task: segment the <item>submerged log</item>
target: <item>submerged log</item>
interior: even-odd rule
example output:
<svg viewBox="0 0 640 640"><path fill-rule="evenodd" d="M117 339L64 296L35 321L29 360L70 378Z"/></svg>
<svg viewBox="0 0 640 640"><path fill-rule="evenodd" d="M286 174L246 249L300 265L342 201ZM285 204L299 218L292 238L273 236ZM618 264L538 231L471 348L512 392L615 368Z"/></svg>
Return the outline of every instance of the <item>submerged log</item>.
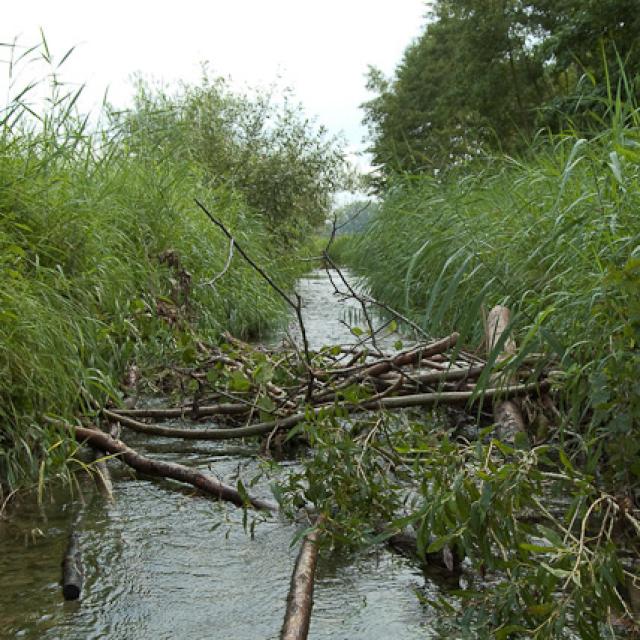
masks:
<svg viewBox="0 0 640 640"><path fill-rule="evenodd" d="M64 555L62 565L62 579L63 595L66 600L75 600L80 597L83 585L84 576L79 539L79 531L73 530L69 538L69 542ZM74 530L77 525L77 521L73 524Z"/></svg>
<svg viewBox="0 0 640 640"><path fill-rule="evenodd" d="M494 418L499 428L500 436L506 439L513 441L517 433L526 434L526 425L520 408L513 400L501 398L494 405ZM486 327L486 336L487 350L489 355L493 352L508 327L510 319L510 310L506 307L498 305L491 309L488 316ZM516 342L509 336L504 342L503 349L496 359L497 364L516 354ZM496 381L495 374L491 381Z"/></svg>
<svg viewBox="0 0 640 640"><path fill-rule="evenodd" d="M213 477L191 468L176 463L154 460L141 455L121 441L112 438L104 432L73 425L66 425L69 429L75 432L77 438L118 457L123 462L136 470L148 475L169 478L190 484L196 488L220 500L228 501L240 507L245 506L245 500L238 490L217 480ZM271 502L254 497L248 496L247 501L253 508L273 511L277 510L277 506Z"/></svg>
<svg viewBox="0 0 640 640"><path fill-rule="evenodd" d="M322 516L316 521L316 528L305 536L298 555L291 581L283 627L281 633L281 640L307 640L313 603L313 595L318 552L318 539L319 535L317 526L322 523Z"/></svg>

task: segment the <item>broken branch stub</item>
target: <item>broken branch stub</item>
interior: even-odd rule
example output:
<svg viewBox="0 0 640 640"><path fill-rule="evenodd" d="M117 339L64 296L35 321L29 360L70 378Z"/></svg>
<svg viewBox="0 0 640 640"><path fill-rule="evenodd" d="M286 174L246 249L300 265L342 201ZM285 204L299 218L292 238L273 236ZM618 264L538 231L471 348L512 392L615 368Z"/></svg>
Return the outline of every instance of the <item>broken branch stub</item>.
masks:
<svg viewBox="0 0 640 640"><path fill-rule="evenodd" d="M487 352L489 357L501 340L504 340L502 350L496 359L496 363L500 363L516 354L516 344L514 339L510 336L502 338L510 323L510 310L506 307L497 305L489 312L486 325L486 336ZM506 440L513 441L518 433L526 435L526 425L520 408L513 400L501 398L494 403L494 418L499 430L500 436ZM494 383L498 381L498 374L493 374L490 380Z"/></svg>

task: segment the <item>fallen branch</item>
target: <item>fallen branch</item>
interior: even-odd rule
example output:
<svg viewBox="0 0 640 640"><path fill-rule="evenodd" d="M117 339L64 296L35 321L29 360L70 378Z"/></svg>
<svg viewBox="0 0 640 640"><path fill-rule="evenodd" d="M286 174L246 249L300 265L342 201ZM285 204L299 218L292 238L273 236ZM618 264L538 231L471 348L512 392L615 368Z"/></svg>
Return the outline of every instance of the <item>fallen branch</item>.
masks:
<svg viewBox="0 0 640 640"><path fill-rule="evenodd" d="M186 439L215 440L222 440L262 435L275 430L291 428L312 416L338 409L347 410L350 414L377 409L396 409L443 404L465 404L472 400L480 401L498 396L507 397L548 389L548 383L544 382L538 383L527 383L499 389L495 388L485 390L480 396L476 391L437 392L371 399L355 404L351 402L342 402L315 407L286 417L267 422L258 423L244 427L232 428L201 429L165 427L140 422L134 419L104 411L105 415L111 420L115 420L124 426L145 434Z"/></svg>
<svg viewBox="0 0 640 640"><path fill-rule="evenodd" d="M238 252L245 260L283 299L295 312L298 322L302 338L304 351L308 374L308 390L307 394L309 398L313 391L314 377L311 365L311 358L306 331L302 316L302 301L299 295L295 292L295 301L280 288L266 272L246 253L223 223L214 217L208 209L197 199L195 199L197 206L201 209L214 225L216 225L227 237L229 241L233 241Z"/></svg>
<svg viewBox="0 0 640 640"><path fill-rule="evenodd" d="M68 429L74 432L78 439L87 442L92 446L117 456L123 462L134 469L148 475L169 478L190 484L196 488L220 500L228 501L240 507L246 506L246 502L255 508L273 511L277 510L277 506L270 502L249 496L247 500L234 488L220 482L216 479L197 470L176 463L154 460L141 455L119 440L115 440L103 432L83 427L65 424Z"/></svg>
<svg viewBox="0 0 640 640"><path fill-rule="evenodd" d="M324 518L320 517L316 522L316 527L305 536L298 555L294 571L292 575L290 588L287 600L287 607L283 627L281 633L281 640L306 640L308 635L313 599L314 584L318 553L318 527Z"/></svg>

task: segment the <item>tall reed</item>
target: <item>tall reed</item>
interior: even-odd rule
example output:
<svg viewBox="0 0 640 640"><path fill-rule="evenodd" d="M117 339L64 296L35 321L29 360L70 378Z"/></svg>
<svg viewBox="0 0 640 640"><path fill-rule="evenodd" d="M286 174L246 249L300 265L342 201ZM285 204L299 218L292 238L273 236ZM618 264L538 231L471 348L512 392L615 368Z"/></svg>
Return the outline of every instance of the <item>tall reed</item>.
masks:
<svg viewBox="0 0 640 640"><path fill-rule="evenodd" d="M527 158L487 158L483 164L456 170L444 178L400 176L386 195L381 211L362 236L353 240L351 260L375 296L393 304L437 336L455 329L462 332L468 344L479 345L482 337L482 310L500 302L515 311L514 329L523 354L541 350L558 358L565 371L564 389L572 424L590 424L589 431L599 444L589 451L600 457L603 445L611 459L606 471L624 486L640 481L640 403L636 380L640 365L637 349L640 338L640 113L634 105L622 102L621 93L609 103L608 120L588 139L570 131L549 140L542 136L532 146Z"/></svg>
<svg viewBox="0 0 640 640"><path fill-rule="evenodd" d="M283 304L255 272L235 255L225 271L230 245L195 205L194 198L199 197L233 232L244 247L283 287L290 286L299 268L292 258L298 244L285 246L273 222L248 203L245 191L190 152L175 117L163 119L140 103L133 112L118 114L107 108L97 119L78 113L76 106L82 92L62 85L46 42L38 51L53 68L49 99L28 104L36 85L17 91L0 115L0 442L0 490L6 493L59 473L66 475L73 447L64 434L44 420L46 414L70 418L87 409L92 399L117 398L122 375L129 363L147 364L192 358L197 340L217 340L224 329L241 336L256 334L283 318ZM272 184L284 184L275 169L271 174ZM244 116L254 107L244 104Z"/></svg>

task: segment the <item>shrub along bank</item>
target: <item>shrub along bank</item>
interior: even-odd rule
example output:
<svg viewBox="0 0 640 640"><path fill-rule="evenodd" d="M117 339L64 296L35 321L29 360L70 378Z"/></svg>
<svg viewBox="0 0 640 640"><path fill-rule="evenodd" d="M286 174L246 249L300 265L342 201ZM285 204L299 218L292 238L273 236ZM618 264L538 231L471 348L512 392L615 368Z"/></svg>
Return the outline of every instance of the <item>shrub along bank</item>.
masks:
<svg viewBox="0 0 640 640"><path fill-rule="evenodd" d="M447 543L469 559L482 574L489 566L507 573L510 579L463 595L469 600L452 624L461 637L576 637L617 637L616 623L638 596L631 575L639 575L638 520L640 497L640 235L640 112L618 99L610 102L607 126L585 138L571 132L534 144L525 159L499 157L452 169L442 177L396 176L385 196L380 211L364 233L354 239L349 251L351 265L363 276L371 293L411 317L436 336L459 330L467 344L481 347L483 312L495 304L505 304L515 312L511 328L519 347L519 356L509 366L516 367L527 355L543 353L558 372L554 397L559 411L555 419L532 420L531 445L518 452L486 439L475 446L449 440L447 436L423 437L419 447L424 489L403 524L413 523L425 540L424 549L434 550ZM541 524L533 527L517 519L529 508Z"/></svg>
<svg viewBox="0 0 640 640"><path fill-rule="evenodd" d="M70 92L53 78L50 99L41 110L27 105L28 92L9 102L0 119L0 380L0 485L3 495L58 473L66 474L73 446L63 433L43 420L45 414L70 418L109 396L117 397L122 376L132 362L142 367L169 360L191 362L199 339L216 341L224 329L240 336L255 335L282 318L283 305L258 274L230 252L229 243L194 204L195 196L229 227L248 253L284 287L291 284L300 267L292 258L317 216L324 217L332 189L345 183L341 152L336 143L309 125L297 108L279 106L267 95L251 97L234 94L222 81L204 81L201 87L184 87L171 96L140 83L135 108L122 114L106 109L97 128L73 108L81 92ZM45 45L42 56L52 62Z"/></svg>

